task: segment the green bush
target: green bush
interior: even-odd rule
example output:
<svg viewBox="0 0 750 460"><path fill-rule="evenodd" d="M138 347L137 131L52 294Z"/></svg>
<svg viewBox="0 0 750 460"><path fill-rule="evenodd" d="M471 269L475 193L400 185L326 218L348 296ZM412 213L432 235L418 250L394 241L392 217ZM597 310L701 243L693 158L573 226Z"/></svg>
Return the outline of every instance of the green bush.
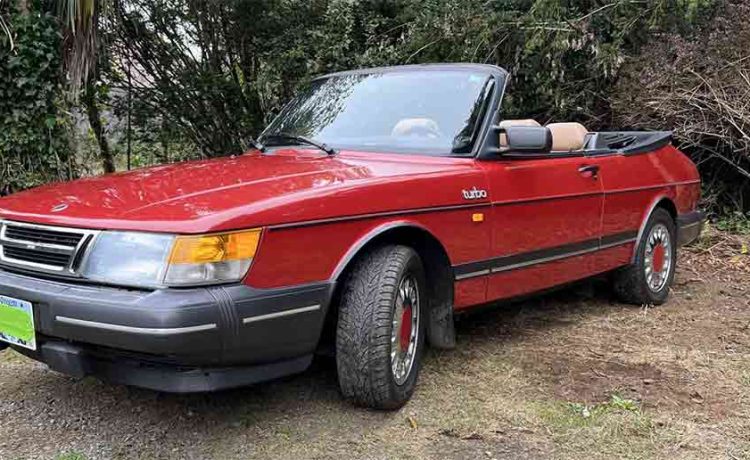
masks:
<svg viewBox="0 0 750 460"><path fill-rule="evenodd" d="M665 54L654 53L651 45L664 42L665 33L689 42L703 24L710 20L718 5L741 0L656 0L641 2L629 0L381 0L228 0L220 2L195 1L125 0L108 3L98 27L101 42L95 86L102 90L95 101L106 119L104 133L121 170L125 163L124 119L132 119L131 165L138 166L197 157L240 153L298 88L322 73L353 68L435 62L475 62L501 65L512 73L504 109L507 117L533 117L542 122L577 119L593 129L623 128L625 124L650 129L671 129L679 124L665 115L688 112L669 110L641 120L626 119L622 113L651 115L655 110L645 96L663 94L674 79L650 86L633 77L635 91L620 91L627 96L613 97L629 60L650 62L654 73L672 65L669 48ZM0 31L0 184L19 188L101 171L97 142L73 124L61 70L61 51L70 49L61 43L59 20L41 11L57 11L54 0L28 1L34 11L26 15L14 14L0 0L0 12L11 27L12 40ZM740 131L728 126L724 151L734 154L734 147L744 145ZM716 140L682 129L678 135L712 149ZM718 173L703 177L724 178L721 163L708 162L701 167ZM717 178L710 192L730 196L735 183L725 189ZM733 46L730 38L718 45L741 54L742 46ZM691 65L673 67L684 77ZM649 77L636 66L631 75ZM695 57L701 58L702 47L697 43ZM711 60L701 59L703 65L712 66Z"/></svg>
<svg viewBox="0 0 750 460"><path fill-rule="evenodd" d="M637 51L656 31L685 29L712 9L713 0L660 0L645 2L618 0L604 5L594 0L417 0L355 2L348 0L233 0L208 4L195 0L170 2L140 1L136 9L126 1L114 21L121 30L109 40L117 52L112 56L128 56L141 71L134 90L139 123L166 120L210 156L242 152L243 137L256 134L298 87L321 73L364 67L435 62L474 62L498 64L512 73L507 107L508 115L534 117L542 121L572 119L590 122L595 129L604 124L608 110L608 96L626 56ZM123 86L127 62L118 62L109 76L115 86Z"/></svg>
<svg viewBox="0 0 750 460"><path fill-rule="evenodd" d="M11 35L0 33L0 188L20 189L49 181L69 179L76 174L68 143L69 137L70 120L62 103L62 96L59 28L55 18L48 14L32 14L25 15L15 14L10 19Z"/></svg>

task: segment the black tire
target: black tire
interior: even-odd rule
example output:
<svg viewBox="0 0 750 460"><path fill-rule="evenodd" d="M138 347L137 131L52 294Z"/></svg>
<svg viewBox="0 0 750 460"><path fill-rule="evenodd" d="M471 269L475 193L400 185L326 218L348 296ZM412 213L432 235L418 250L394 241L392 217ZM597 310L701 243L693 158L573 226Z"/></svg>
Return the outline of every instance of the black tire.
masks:
<svg viewBox="0 0 750 460"><path fill-rule="evenodd" d="M662 208L656 208L649 218L640 239L636 252L634 263L615 272L613 282L614 291L620 300L627 303L639 305L661 305L668 299L669 293L674 277L676 265L676 251L677 243L675 222L669 212ZM671 260L666 277L666 282L656 289L652 289L647 281L646 268L648 241L653 229L660 225L666 227L669 238L669 253Z"/></svg>
<svg viewBox="0 0 750 460"><path fill-rule="evenodd" d="M340 389L346 399L357 405L377 409L397 409L404 405L410 398L415 388L425 346L426 294L425 290L426 282L423 265L417 253L407 246L388 245L374 249L361 257L355 264L343 287L339 312L336 337L336 359ZM409 371L402 372L403 383L398 384L391 364L391 345L395 304L402 281L407 279L415 281L418 297L417 320L414 356Z"/></svg>

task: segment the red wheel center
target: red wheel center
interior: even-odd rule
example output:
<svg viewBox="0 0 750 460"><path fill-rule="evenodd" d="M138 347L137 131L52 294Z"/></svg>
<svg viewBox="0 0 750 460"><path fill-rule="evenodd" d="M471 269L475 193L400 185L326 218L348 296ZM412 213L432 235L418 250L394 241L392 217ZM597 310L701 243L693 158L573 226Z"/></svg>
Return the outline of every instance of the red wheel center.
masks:
<svg viewBox="0 0 750 460"><path fill-rule="evenodd" d="M665 250L664 245L660 243L654 248L652 258L653 256L653 266L655 272L659 272L663 271L665 262Z"/></svg>
<svg viewBox="0 0 750 460"><path fill-rule="evenodd" d="M404 304L401 321L400 336L400 349L405 352L408 349L410 342L412 330L412 305L408 304Z"/></svg>

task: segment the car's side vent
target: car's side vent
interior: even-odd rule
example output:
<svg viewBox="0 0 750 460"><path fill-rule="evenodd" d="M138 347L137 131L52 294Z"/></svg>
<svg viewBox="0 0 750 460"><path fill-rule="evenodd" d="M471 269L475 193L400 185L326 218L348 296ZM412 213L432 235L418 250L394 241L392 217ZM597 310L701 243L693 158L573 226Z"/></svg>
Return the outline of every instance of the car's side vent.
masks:
<svg viewBox="0 0 750 460"><path fill-rule="evenodd" d="M76 276L76 270L87 245L97 232L88 230L64 228L6 221L0 223L0 264L30 270Z"/></svg>

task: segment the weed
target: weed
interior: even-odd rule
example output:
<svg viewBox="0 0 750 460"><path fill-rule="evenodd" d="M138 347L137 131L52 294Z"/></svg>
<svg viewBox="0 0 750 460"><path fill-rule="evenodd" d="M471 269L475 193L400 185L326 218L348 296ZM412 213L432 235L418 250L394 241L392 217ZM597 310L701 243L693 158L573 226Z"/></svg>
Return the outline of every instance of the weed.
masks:
<svg viewBox="0 0 750 460"><path fill-rule="evenodd" d="M750 235L750 214L737 211L736 212L727 214L721 217L714 225L720 230L742 235Z"/></svg>
<svg viewBox="0 0 750 460"><path fill-rule="evenodd" d="M626 411L640 413L640 409L635 401L623 398L617 394L613 394L608 401L592 405L586 405L579 403L573 403L569 402L565 405L572 413L584 419L592 419L614 411Z"/></svg>

